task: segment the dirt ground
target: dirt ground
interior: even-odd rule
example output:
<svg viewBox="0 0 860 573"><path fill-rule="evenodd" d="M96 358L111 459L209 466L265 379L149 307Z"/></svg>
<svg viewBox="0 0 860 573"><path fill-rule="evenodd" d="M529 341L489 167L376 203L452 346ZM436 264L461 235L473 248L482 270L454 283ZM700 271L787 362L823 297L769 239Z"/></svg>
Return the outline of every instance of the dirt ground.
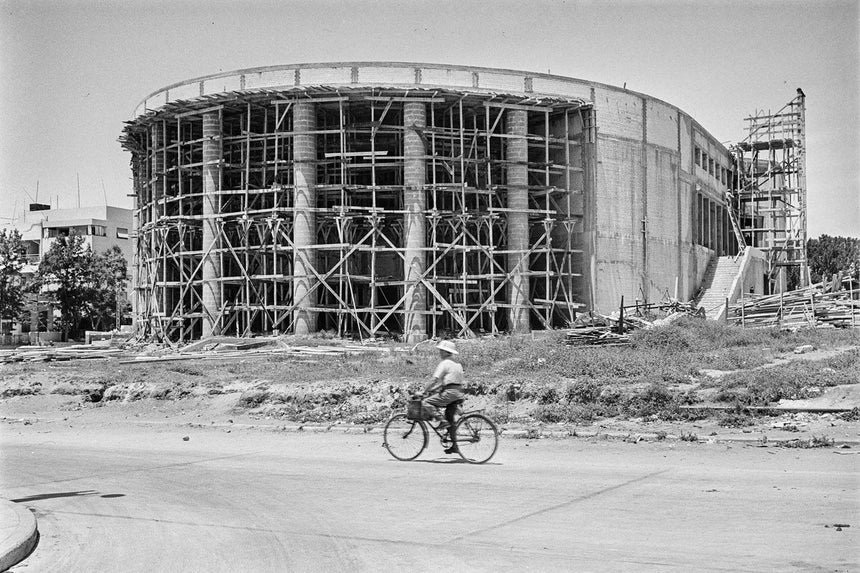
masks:
<svg viewBox="0 0 860 573"><path fill-rule="evenodd" d="M105 385L111 371L120 373L131 368L112 359L98 362L81 360L71 362L0 365L0 419L8 423L45 426L92 427L123 425L156 425L221 428L225 431L259 430L284 431L336 431L360 433L382 426L382 422L356 423L345 420L325 421L286 420L265 406L251 407L242 400L267 381L251 379L212 382L207 376L187 376L171 370L175 365L154 364L132 366L137 373L121 389ZM559 439L580 437L632 441L680 440L705 442L742 441L800 446L860 445L860 419L843 413L819 413L794 410L755 418L751 424L740 427L728 427L719 423L717 416L691 421L666 421L637 418L610 418L582 424L513 422L500 424L502 432L510 437ZM779 407L815 409L860 407L860 387L859 383L828 388L816 398L781 402ZM214 363L183 362L180 371L193 372L197 369L216 368L223 374L226 365ZM380 395L370 392L362 397L369 409L382 407ZM469 396L468 408L481 408L488 402L484 396ZM838 351L797 356L800 360L812 360ZM370 383L356 381L357 387L374 386ZM111 391L123 394L109 399ZM253 360L245 369L254 369ZM713 372L704 372L710 376L720 376Z"/></svg>

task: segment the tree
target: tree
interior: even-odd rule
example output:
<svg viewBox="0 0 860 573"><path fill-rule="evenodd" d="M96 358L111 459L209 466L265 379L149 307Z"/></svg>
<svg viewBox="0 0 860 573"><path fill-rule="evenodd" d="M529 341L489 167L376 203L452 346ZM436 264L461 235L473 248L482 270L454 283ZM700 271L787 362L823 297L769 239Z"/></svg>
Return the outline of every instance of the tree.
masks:
<svg viewBox="0 0 860 573"><path fill-rule="evenodd" d="M60 323L65 336L76 336L87 305L91 300L94 288L93 275L92 271L94 258L89 245L85 245L83 237L74 235L66 237L59 237L44 255L40 263L38 273L38 283L43 289L53 291L60 306L61 316Z"/></svg>
<svg viewBox="0 0 860 573"><path fill-rule="evenodd" d="M817 239L809 239L807 243L807 258L811 276L813 283L829 280L833 275L841 271L848 272L853 271L855 274L860 267L860 238L822 235Z"/></svg>
<svg viewBox="0 0 860 573"><path fill-rule="evenodd" d="M125 305L125 285L127 277L127 262L119 246L114 245L110 249L94 256L92 270L93 295L88 306L87 313L95 330L107 330L113 328L117 321L117 310Z"/></svg>
<svg viewBox="0 0 860 573"><path fill-rule="evenodd" d="M21 239L21 235L16 229L8 232L4 228L0 233L0 318L7 319L15 319L23 307L24 297L24 279L20 272L25 264L26 250Z"/></svg>

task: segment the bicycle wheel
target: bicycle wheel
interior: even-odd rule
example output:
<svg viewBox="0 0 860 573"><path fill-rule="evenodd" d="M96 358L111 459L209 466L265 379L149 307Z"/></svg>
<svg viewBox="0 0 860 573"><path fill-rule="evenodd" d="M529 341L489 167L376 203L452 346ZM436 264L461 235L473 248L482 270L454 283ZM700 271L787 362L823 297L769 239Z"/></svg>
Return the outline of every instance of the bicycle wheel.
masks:
<svg viewBox="0 0 860 573"><path fill-rule="evenodd" d="M455 441L461 457L468 462L478 464L487 462L492 458L498 448L498 430L493 421L481 414L468 414L458 421L455 430Z"/></svg>
<svg viewBox="0 0 860 573"><path fill-rule="evenodd" d="M384 446L393 457L402 461L409 461L418 457L428 444L428 432L423 422L408 419L404 413L391 416L384 429Z"/></svg>

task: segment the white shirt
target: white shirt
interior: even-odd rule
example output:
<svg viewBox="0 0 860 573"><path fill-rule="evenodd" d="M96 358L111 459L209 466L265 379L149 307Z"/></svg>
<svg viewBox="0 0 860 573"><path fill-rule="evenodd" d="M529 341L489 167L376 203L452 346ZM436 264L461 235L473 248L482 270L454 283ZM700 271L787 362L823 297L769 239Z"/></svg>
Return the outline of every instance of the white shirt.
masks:
<svg viewBox="0 0 860 573"><path fill-rule="evenodd" d="M443 387L452 386L463 386L464 382L464 374L462 365L448 358L444 358L438 365L432 377L441 381Z"/></svg>

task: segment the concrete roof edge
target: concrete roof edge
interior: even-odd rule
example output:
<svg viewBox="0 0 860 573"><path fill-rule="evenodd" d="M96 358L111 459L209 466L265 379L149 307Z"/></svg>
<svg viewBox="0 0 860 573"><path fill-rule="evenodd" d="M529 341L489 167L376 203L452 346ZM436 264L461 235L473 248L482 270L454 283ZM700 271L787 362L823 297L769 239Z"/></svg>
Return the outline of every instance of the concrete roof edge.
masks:
<svg viewBox="0 0 860 573"><path fill-rule="evenodd" d="M272 71L324 68L363 67L407 67L496 73L521 75L529 77L584 84L594 87L627 93L631 95L658 102L667 106L689 118L697 128L728 152L728 149L700 124L693 116L674 104L648 94L601 82L556 74L534 72L525 70L456 64L421 62L389 61L340 61L336 62L310 62L272 65L237 69L200 76L170 84L152 92L138 102L136 110L154 96L178 87L202 81L220 78Z"/></svg>

